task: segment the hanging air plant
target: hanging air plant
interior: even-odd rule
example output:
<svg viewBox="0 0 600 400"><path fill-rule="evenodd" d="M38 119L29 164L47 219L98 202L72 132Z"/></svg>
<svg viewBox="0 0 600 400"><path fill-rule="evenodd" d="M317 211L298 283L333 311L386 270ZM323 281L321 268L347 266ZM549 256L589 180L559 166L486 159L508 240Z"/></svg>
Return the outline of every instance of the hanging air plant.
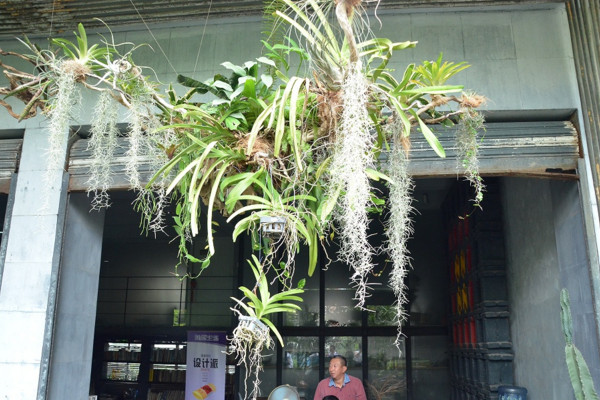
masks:
<svg viewBox="0 0 600 400"><path fill-rule="evenodd" d="M119 132L117 124L118 120L118 105L107 90L101 93L95 109L92 121L90 133L91 137L88 143L88 150L91 151L92 162L90 170L90 174L87 183L87 194L93 196L92 203L92 208L97 210L110 206L110 200L108 192L112 183L111 164L115 154Z"/></svg>
<svg viewBox="0 0 600 400"><path fill-rule="evenodd" d="M469 182L475 193L473 200L474 206L479 207L482 200L485 187L483 180L479 173L479 143L480 141L479 132L484 130L484 118L482 114L475 109L485 102L485 98L474 94L466 93L463 97L460 119L456 133L457 161L459 162L459 166L464 172L465 179Z"/></svg>
<svg viewBox="0 0 600 400"><path fill-rule="evenodd" d="M63 39L53 39L52 43L64 50L65 57L56 59L53 53L46 51L42 51L27 41L30 49L34 50L38 57L47 62L47 67L42 75L46 77L47 81L41 84L40 88L46 90L50 100L48 107L50 117L48 131L48 165L46 171L45 180L48 185L52 171L62 170L64 166L70 118L80 101L79 83L85 83L88 77L93 75L93 64L95 60L111 52L108 48L95 45L89 47L85 30L81 24L77 27L79 34L75 34L77 44Z"/></svg>
<svg viewBox="0 0 600 400"><path fill-rule="evenodd" d="M55 79L56 89L50 110L50 118L48 128L48 146L46 151L48 163L44 175L44 180L47 186L52 185L52 178L56 170L63 170L64 166L70 117L74 107L79 103L79 92L76 84L77 80L85 76L85 70L83 65L73 60L61 62L57 67L58 74Z"/></svg>
<svg viewBox="0 0 600 400"><path fill-rule="evenodd" d="M367 173L374 165L374 155L372 151L375 140L372 124L368 114L368 83L357 65L349 71L341 89L341 95L343 107L337 127L329 172L331 181L329 196L333 198L339 195L339 203L334 215L339 224L340 244L339 258L355 269L351 279L356 288L357 306L363 308L367 296L368 288L367 276L373 268L372 256L375 252L368 240L369 210L371 206L371 187Z"/></svg>
<svg viewBox="0 0 600 400"><path fill-rule="evenodd" d="M412 217L414 210L412 203L412 193L415 183L408 172L409 156L408 158L409 147L402 144L402 138L398 134L390 152L388 164L388 174L391 179L388 183L389 189L388 204L389 210L389 218L386 225L385 233L388 239L386 249L392 262L392 269L390 273L389 284L396 298L396 318L398 333L395 343L399 350L403 346L402 327L407 317L406 305L408 301L407 293L408 289L406 281L410 267L410 259L407 247L407 243L413 232Z"/></svg>

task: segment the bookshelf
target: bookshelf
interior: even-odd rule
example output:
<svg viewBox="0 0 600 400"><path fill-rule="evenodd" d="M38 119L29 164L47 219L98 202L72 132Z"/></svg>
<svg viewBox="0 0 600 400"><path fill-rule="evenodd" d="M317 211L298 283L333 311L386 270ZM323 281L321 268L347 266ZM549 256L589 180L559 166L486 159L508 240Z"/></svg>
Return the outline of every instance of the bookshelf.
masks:
<svg viewBox="0 0 600 400"><path fill-rule="evenodd" d="M108 381L131 382L138 382L141 360L141 343L129 342L107 342L104 346L104 359L102 367L102 378Z"/></svg>
<svg viewBox="0 0 600 400"><path fill-rule="evenodd" d="M163 337L149 336L136 336L129 339L102 338L97 341L96 346L97 367L92 375L96 377L93 385L99 400L134 399L143 400L185 400L185 394L187 343L183 340L168 340ZM226 400L234 400L234 391L236 366L228 361L226 372Z"/></svg>
<svg viewBox="0 0 600 400"><path fill-rule="evenodd" d="M185 384L186 370L186 354L187 348L185 343L179 342L163 342L161 343L153 343L152 347L150 363L149 378L149 383L166 383Z"/></svg>

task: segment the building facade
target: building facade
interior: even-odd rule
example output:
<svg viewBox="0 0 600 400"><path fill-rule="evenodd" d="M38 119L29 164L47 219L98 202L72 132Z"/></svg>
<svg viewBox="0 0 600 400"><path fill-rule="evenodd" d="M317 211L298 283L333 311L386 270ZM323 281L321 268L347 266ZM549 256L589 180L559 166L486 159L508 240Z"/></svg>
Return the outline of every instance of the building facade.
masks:
<svg viewBox="0 0 600 400"><path fill-rule="evenodd" d="M382 287L371 298L372 313L353 310L345 266L334 262L308 282L303 312L277 321L287 345L266 357L262 388L264 397L277 385L291 384L307 399L326 372L327 354L337 352L351 358L350 371L380 389L387 379L396 379L395 399L468 399L495 398L500 384L527 387L531 399L574 399L565 361L559 297L561 288L569 289L574 322L574 343L582 350L597 386L600 381L600 293L598 193L598 33L598 2L478 2L417 2L419 6L384 7L370 20L377 36L399 41L416 39L418 47L401 52L390 67L402 72L408 63L436 59L443 50L445 60L469 62L461 83L490 99L485 110L489 126L481 147L481 167L489 186L481 215L474 216L468 229L458 219L465 202L453 163L432 160L415 145L412 166L416 184L415 236L411 243L414 270L409 280L411 288L410 315L402 355L392 349L396 330L384 313L393 300L385 287L386 259L379 260ZM90 200L85 193L86 170L89 166L85 133L96 99L86 95L73 119L71 140L64 144L64 167L49 171L46 163L47 125L43 115L20 123L0 109L0 170L4 222L0 260L0 398L12 400L84 398L89 395L147 398L160 392L180 390L177 379L159 380L159 370L174 371L173 364L153 358L152 349L183 347L187 329L231 331L235 322L230 299L245 279L241 271L250 250L248 243L232 243L227 228L217 233L216 245L226 249L198 281L181 281L171 276L177 250L167 237L140 238L138 218L131 205L133 196L115 179L112 207L102 212L90 212ZM261 17L250 15L113 26L116 42L150 43L135 53L137 64L151 67L160 83L174 82L177 73L204 80L221 71L220 62L242 63L260 55ZM140 352L130 362L135 379L111 379L107 343L126 344ZM466 250L473 251L472 270L455 269L455 262ZM0 49L22 51L14 38L1 37ZM234 366L230 367L232 393L243 392ZM185 310L185 318L174 323L174 310ZM298 267L303 269L305 254L299 254ZM474 302L456 300L463 294Z"/></svg>

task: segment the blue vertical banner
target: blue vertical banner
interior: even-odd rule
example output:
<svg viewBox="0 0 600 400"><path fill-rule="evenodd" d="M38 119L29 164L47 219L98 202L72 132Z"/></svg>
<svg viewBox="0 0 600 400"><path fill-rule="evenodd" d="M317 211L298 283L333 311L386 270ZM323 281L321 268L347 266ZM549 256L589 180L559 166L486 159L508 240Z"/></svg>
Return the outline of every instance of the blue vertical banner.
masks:
<svg viewBox="0 0 600 400"><path fill-rule="evenodd" d="M187 350L186 385L185 396L185 400L225 400L226 347L227 341L225 332L188 331Z"/></svg>

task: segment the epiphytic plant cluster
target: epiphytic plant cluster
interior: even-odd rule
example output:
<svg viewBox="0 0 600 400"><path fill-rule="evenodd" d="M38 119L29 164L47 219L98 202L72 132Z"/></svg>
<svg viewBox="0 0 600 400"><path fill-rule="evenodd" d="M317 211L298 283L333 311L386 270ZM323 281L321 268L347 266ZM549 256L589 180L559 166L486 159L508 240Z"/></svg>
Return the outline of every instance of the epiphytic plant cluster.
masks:
<svg viewBox="0 0 600 400"><path fill-rule="evenodd" d="M140 193L136 206L142 215L146 229L161 230L167 222L161 212L168 201L175 203L174 227L179 237L181 263L200 264L200 270L207 268L216 250L213 239L214 213L221 212L234 227L233 240L248 232L264 258L251 263L257 282L255 289L242 289L245 299L238 300L236 311L251 314L261 302L269 301L271 294L263 291L268 273L280 284L284 293L294 289L295 257L301 246L309 248L308 275L312 276L318 264L319 250L331 240L340 241L338 258L351 266L357 307L363 308L370 292L369 275L374 265L373 255L386 250L393 265L390 284L396 296L399 332L405 317L406 277L410 265L406 246L412 232L412 180L409 173L411 135L422 135L441 158L446 154L431 126L459 124L459 153L467 177L476 188L476 203L480 203L484 188L477 165L478 133L484 123L477 110L485 98L446 83L469 65L438 60L407 65L403 72L387 68L394 54L417 44L373 37L360 0L275 0L265 10L273 25L270 36L263 41L264 54L241 65L223 62L224 72L205 82L179 75L177 81L189 90L181 96L170 85L164 94L145 68L134 63L134 44L115 44L111 38L89 48L85 31L80 25L75 42L53 38L51 50L43 50L27 40L23 41L30 54L0 52L4 56L18 57L34 65L32 74L2 63L9 83L0 93L21 100L26 106L18 113L5 99L0 102L16 119L30 118L40 110L50 118L50 152L60 158L78 89L101 92L93 120L90 145L94 161L88 186L96 207L109 206L110 158L115 152L119 136L126 136L127 171L131 187ZM255 357L270 340L255 338L242 328L235 330L232 340L242 360L252 354L251 368L260 368L260 360ZM367 230L373 212L381 212L385 202L387 243L380 250L370 243ZM197 258L188 244L201 232L206 232L207 257ZM128 127L123 133L117 130L115 106L120 104L128 109ZM275 235L262 223L275 220L282 221L280 234ZM373 181L385 183L390 190L387 197L374 189ZM295 307L279 306L273 312L292 312ZM150 179L139 170L141 165L150 166ZM256 290L268 297L254 299ZM266 325L277 335L272 323Z"/></svg>

